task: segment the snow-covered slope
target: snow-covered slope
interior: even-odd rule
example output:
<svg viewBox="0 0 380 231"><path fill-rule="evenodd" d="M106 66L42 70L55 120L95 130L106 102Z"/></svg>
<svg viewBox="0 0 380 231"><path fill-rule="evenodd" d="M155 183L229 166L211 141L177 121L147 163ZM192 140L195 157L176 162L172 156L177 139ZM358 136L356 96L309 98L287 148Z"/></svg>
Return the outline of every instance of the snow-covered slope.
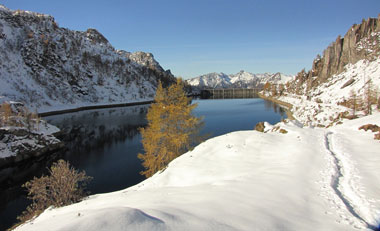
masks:
<svg viewBox="0 0 380 231"><path fill-rule="evenodd" d="M380 158L376 152L380 147L380 143L372 139L372 133L357 129L360 125L370 123L380 123L378 113L373 116L346 122L329 130L297 127L296 123L278 124L289 133L283 134L272 131L265 133L254 131L235 132L208 140L189 152L174 160L164 172L159 173L135 186L121 191L93 196L77 204L55 209L48 209L40 216L17 229L22 230L199 230L359 230L368 230L367 225L375 226L380 214L380 202L379 187L380 173L377 169L380 163ZM348 207L353 208L354 214Z"/></svg>
<svg viewBox="0 0 380 231"><path fill-rule="evenodd" d="M254 74L243 70L235 74L227 75L223 73L212 73L204 75L187 80L188 84L194 87L201 88L249 88L262 87L266 82L277 83L284 83L294 78L293 76L280 73L271 74L273 73Z"/></svg>
<svg viewBox="0 0 380 231"><path fill-rule="evenodd" d="M121 103L134 101L151 100L154 95L158 80L166 84L175 80L172 74L162 68L150 53L139 52L133 53L114 49L104 36L94 29L89 29L84 32L71 30L59 27L52 16L24 11L11 11L0 4L0 97L2 102L11 100L23 102L34 111L36 108L39 112L76 107L86 105Z"/></svg>
<svg viewBox="0 0 380 231"><path fill-rule="evenodd" d="M293 80L288 82L283 86L273 86L265 92L262 93L267 96L271 96L280 100L295 105L292 109L294 117L304 124L315 126L330 126L339 123L343 117L362 115L367 113L369 101L373 108L380 104L379 99L380 87L380 14L378 18L371 18L363 20L361 24L355 24L349 29L344 37L338 36L337 40L324 50L322 58L319 54L314 61L311 70L307 72L303 70L297 74Z"/></svg>
<svg viewBox="0 0 380 231"><path fill-rule="evenodd" d="M368 81L371 80L373 93L376 95L378 101L380 90L380 58L372 61L365 60L361 60L354 64L350 64L345 67L345 71L337 75L333 75L328 81L312 89L305 95L298 95L285 92L282 96L278 97L279 100L293 104L292 112L295 118L305 124L316 126L327 126L338 123L342 118L342 113L345 113L349 115L353 115L353 111L350 107L343 106L352 99L352 93L356 93L356 100L358 105L356 111L356 115L363 115L366 102L365 101L365 93L368 88ZM374 111L376 106L377 105L373 105Z"/></svg>

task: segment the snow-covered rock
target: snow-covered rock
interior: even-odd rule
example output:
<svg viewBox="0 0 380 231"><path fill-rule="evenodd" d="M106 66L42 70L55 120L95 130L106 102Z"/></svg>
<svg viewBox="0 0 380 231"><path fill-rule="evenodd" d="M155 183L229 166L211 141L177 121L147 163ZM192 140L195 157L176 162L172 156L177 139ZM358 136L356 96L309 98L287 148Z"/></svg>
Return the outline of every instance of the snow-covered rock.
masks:
<svg viewBox="0 0 380 231"><path fill-rule="evenodd" d="M24 127L0 127L0 159L5 159L10 158L15 160L10 162L18 162L29 158L34 156L38 156L43 154L46 152L55 150L63 147L63 143L54 136L53 134L60 130L54 126L47 123L42 120L37 129L29 130ZM1 164L0 163L0 168L4 166ZM2 163L5 160L1 160Z"/></svg>
<svg viewBox="0 0 380 231"><path fill-rule="evenodd" d="M16 102L9 102L7 105L9 109L8 111L5 104L0 105L0 170L33 157L35 157L54 152L62 148L63 148L63 143L58 139L54 135L60 131L58 128L37 117L35 114L31 113L25 108L23 104ZM0 181L4 178L6 174L1 174Z"/></svg>
<svg viewBox="0 0 380 231"><path fill-rule="evenodd" d="M105 37L95 29L89 29L85 31L74 31L59 27L52 16L25 11L14 11L0 5L0 64L0 96L2 101L21 101L33 111L36 109L40 112L94 105L146 101L153 98L159 79L165 84L173 82L174 78L170 71L165 71L154 58L152 54L141 52L132 53L114 49Z"/></svg>

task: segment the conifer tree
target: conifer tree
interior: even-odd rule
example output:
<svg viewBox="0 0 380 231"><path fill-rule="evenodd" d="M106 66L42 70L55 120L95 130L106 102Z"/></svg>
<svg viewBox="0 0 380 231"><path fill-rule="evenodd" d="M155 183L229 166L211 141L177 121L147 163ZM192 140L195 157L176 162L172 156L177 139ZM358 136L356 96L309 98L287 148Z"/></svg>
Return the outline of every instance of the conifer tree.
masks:
<svg viewBox="0 0 380 231"><path fill-rule="evenodd" d="M193 109L198 105L192 104L183 89L184 87L183 81L179 79L176 84L173 84L167 88L163 88L161 82L158 86L154 102L149 109L147 114L148 126L140 129L142 137L142 142L145 154L138 154L138 158L142 160L145 171L142 171L141 174L149 177L166 167L171 161L191 148L196 142L202 124L202 120L192 114Z"/></svg>
<svg viewBox="0 0 380 231"><path fill-rule="evenodd" d="M366 84L366 86L364 94L364 99L366 108L365 111L367 115L371 115L372 113L372 104L375 104L376 102L376 92L373 87L372 81L373 80L369 79Z"/></svg>
<svg viewBox="0 0 380 231"><path fill-rule="evenodd" d="M348 101L349 105L348 105L353 111L353 116L357 115L356 114L357 109L358 111L358 98L356 93L354 89L353 88L350 92L350 97Z"/></svg>

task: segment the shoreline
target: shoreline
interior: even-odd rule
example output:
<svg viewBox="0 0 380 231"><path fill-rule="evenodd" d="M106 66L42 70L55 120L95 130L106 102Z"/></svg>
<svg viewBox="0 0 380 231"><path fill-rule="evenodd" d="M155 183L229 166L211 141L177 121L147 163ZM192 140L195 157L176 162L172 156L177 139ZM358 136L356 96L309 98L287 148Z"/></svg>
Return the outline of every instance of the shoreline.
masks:
<svg viewBox="0 0 380 231"><path fill-rule="evenodd" d="M149 101L133 102L129 103L109 104L100 105L84 106L75 108L59 110L44 112L38 113L38 116L43 117L51 116L53 115L57 115L75 112L83 111L87 110L100 109L110 108L123 107L134 106L141 105L150 104L154 102L155 101L151 100Z"/></svg>
<svg viewBox="0 0 380 231"><path fill-rule="evenodd" d="M258 93L256 94L261 98L265 100L268 100L274 103L284 106L286 109L286 114L288 118L288 119L292 120L296 120L291 111L291 110L293 107L293 105L289 103L276 99L272 97L268 97L263 95L264 94Z"/></svg>

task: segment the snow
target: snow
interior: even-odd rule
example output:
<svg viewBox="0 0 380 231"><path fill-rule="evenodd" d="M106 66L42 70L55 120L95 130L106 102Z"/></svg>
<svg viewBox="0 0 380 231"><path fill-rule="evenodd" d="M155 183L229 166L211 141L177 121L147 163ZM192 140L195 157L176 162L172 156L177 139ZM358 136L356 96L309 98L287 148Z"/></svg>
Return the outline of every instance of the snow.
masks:
<svg viewBox="0 0 380 231"><path fill-rule="evenodd" d="M57 27L53 17L46 15L31 12L10 10L1 5L0 12L0 63L0 101L21 101L33 111L44 112L76 108L86 106L102 105L149 101L153 99L158 81L162 76L173 78L171 74L162 68L150 53L138 52L133 53L116 50L110 45L100 33L93 29L86 32L74 31L63 28Z"/></svg>
<svg viewBox="0 0 380 231"><path fill-rule="evenodd" d="M51 208L35 219L17 228L17 230L206 230L369 230L365 222L375 227L380 216L380 204L379 187L380 172L376 170L380 163L380 158L376 152L380 147L380 142L373 139L373 135L357 128L363 124L372 123L380 124L380 113L351 121L345 120L343 124L328 128L301 127L297 122L280 123L276 125L288 131L287 135L268 130L265 134L255 131L243 131L231 133L208 140L170 163L167 169L132 187L116 192L94 195L77 204L55 209ZM362 219L355 218L334 190L331 184L338 171L332 153L338 158L342 174L337 188L342 192L343 197ZM332 143L326 144L326 140Z"/></svg>
<svg viewBox="0 0 380 231"><path fill-rule="evenodd" d="M380 57L372 61L365 60L361 60L354 64L345 65L345 71L337 75L332 76L329 80L309 92L302 95L286 94L277 98L280 100L294 105L291 111L296 119L305 125L314 126L322 125L323 126L329 126L336 124L339 114L346 111L352 113L351 109L338 104L348 100L352 91L356 93L358 99L362 98L363 100L367 82L370 78L375 91L380 92ZM355 80L352 84L343 88L344 84L351 80ZM362 112L358 112L359 116L363 114Z"/></svg>
<svg viewBox="0 0 380 231"><path fill-rule="evenodd" d="M284 83L294 78L294 76L282 74L283 73L279 73L271 74L273 73L254 74L243 70L235 74L227 75L223 73L212 73L206 74L201 76L186 80L188 84L192 86L204 88L206 87L211 88L229 88L236 87L240 88L259 87L263 86L267 81L274 83Z"/></svg>
<svg viewBox="0 0 380 231"><path fill-rule="evenodd" d="M341 187L350 202L357 211L367 221L372 224L377 224L380 220L380 198L379 196L380 186L375 182L379 180L380 175L378 169L378 165L380 161L379 151L379 147L375 146L372 146L374 133L370 132L358 131L359 127L366 124L380 124L380 113L376 112L374 115L368 116L358 120L346 121L344 127L343 125L339 125L331 129L333 136L332 145L340 160L344 171L347 176L344 180Z"/></svg>
<svg viewBox="0 0 380 231"><path fill-rule="evenodd" d="M24 127L18 127L10 126L0 127L0 131L1 130L9 131L9 133L5 134L1 137L0 144L0 159L9 157L16 156L19 150L35 150L43 148L50 144L56 144L61 141L53 135L61 130L56 127L41 120L37 128L35 124L33 128L30 132ZM17 130L24 130L29 135L17 136L12 134L12 132ZM41 140L45 140L43 144L41 144Z"/></svg>
<svg viewBox="0 0 380 231"><path fill-rule="evenodd" d="M363 78L371 78L375 86L379 84L379 71L380 58L371 62L360 61L346 67L346 71L332 77L330 81L316 88L308 95L303 96L291 95L281 96L280 99L293 104L292 111L297 120L283 122L273 125L265 122L264 133L253 131L243 131L231 133L210 139L171 162L167 169L132 187L116 192L94 195L79 203L60 208L49 208L38 217L17 228L17 230L217 230L376 230L380 222L380 173L378 169L380 162L380 142L373 139L374 133L358 129L361 125L370 124L380 125L380 112L375 109L373 115L363 116L354 120L340 119L339 123L333 119L341 112L348 109L337 104L348 97L352 89L361 94L365 82ZM349 87L341 88L345 83L352 78L356 80ZM286 134L279 133L280 129L286 130ZM328 127L319 128L321 124Z"/></svg>
<svg viewBox="0 0 380 231"><path fill-rule="evenodd" d="M357 129L364 124L380 124L380 112L376 111L371 115L352 120L343 119L336 121L338 114L350 109L337 105L348 98L352 89L360 95L364 94L364 84L370 77L376 87L380 85L380 58L370 62L362 60L346 67L346 71L333 77L327 82L314 89L307 95L281 95L280 100L293 104L292 112L297 121L282 122L275 125L265 124L264 133L253 131L239 131L210 139L171 162L165 170L134 186L117 192L93 195L79 203L59 208L50 208L34 219L20 226L15 230L194 230L372 230L379 226L380 214L380 172L377 168L380 164L380 142L373 139L374 133ZM88 88L87 83L79 80L82 91L90 93L92 89L100 99L74 98L71 104L47 97L47 94L35 80L22 78L29 72L29 67L16 65L24 62L18 53L7 52L1 59L8 60L9 65L1 71L0 100L9 100L23 92L29 93L17 98L38 97L45 99L39 105L42 111L105 103L118 102L122 99L146 100L154 90L151 82L132 81L128 88L120 86L113 77L105 78L103 84ZM203 86L226 86L232 81L229 75L213 73L188 81ZM109 61L134 59L137 65L150 65L145 57L153 58L152 54L115 51L115 54L100 57ZM107 43L92 47L88 38L84 46L85 51L107 54L113 49ZM276 73L268 78L281 84L292 77ZM19 33L4 23L2 30L6 37L15 37ZM248 81L250 73L242 71L235 76L234 83ZM53 127L39 130L45 134L53 132ZM150 94L140 95L138 91L141 86ZM351 78L355 80L350 86L342 88ZM11 12L0 5L0 12ZM286 130L286 134L279 133L279 128ZM363 39L362 49L367 48ZM94 81L102 77L94 75ZM61 60L71 60L65 56ZM47 75L41 71L41 76Z"/></svg>
<svg viewBox="0 0 380 231"><path fill-rule="evenodd" d="M210 73L204 75L187 80L185 81L192 86L206 87L215 88L225 88L232 84L229 76L223 73Z"/></svg>

